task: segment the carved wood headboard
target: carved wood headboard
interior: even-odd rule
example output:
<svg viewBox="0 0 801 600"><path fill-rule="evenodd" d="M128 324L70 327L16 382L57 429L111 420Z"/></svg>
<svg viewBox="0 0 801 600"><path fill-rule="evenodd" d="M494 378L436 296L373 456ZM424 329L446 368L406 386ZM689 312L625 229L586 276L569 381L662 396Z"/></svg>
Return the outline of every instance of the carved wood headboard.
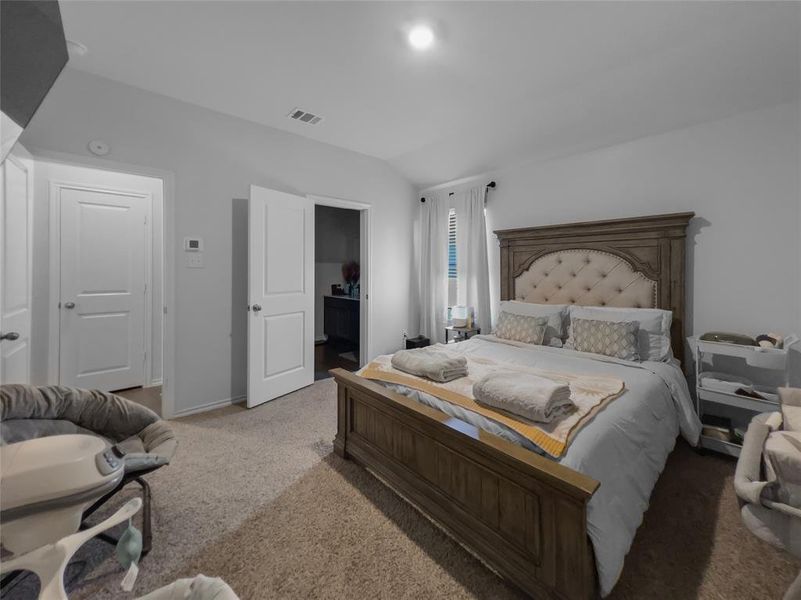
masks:
<svg viewBox="0 0 801 600"><path fill-rule="evenodd" d="M662 308L673 312L671 338L674 356L684 363L685 285L685 243L687 226L694 212L670 214L495 231L501 250L500 267L501 300L517 300L542 303Z"/></svg>

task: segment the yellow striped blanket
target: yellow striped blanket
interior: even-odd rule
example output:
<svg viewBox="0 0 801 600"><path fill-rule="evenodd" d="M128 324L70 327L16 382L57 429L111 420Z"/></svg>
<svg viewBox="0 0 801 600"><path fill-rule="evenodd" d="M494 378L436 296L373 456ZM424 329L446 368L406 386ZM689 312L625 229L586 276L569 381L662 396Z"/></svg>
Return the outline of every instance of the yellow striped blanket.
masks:
<svg viewBox="0 0 801 600"><path fill-rule="evenodd" d="M401 385L423 392L471 411L502 424L530 441L555 458L561 457L577 433L598 411L625 391L624 381L616 378L592 375L588 376L542 370L475 357L467 357L468 375L445 384L405 373L392 367L390 355L379 356L356 374L368 379ZM509 413L478 404L472 393L473 384L491 372L499 371L532 373L570 386L570 398L578 409L550 423L533 422Z"/></svg>

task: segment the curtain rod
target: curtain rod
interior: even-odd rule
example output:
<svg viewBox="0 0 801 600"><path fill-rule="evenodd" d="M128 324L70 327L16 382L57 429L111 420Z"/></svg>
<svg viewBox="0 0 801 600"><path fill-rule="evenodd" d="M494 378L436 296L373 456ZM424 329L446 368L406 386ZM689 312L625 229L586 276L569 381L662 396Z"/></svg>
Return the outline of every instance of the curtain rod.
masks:
<svg viewBox="0 0 801 600"><path fill-rule="evenodd" d="M494 181L490 181L486 186L487 190L496 188L496 182ZM420 202L424 203L425 201L425 197L420 197ZM455 194L454 192L450 192L448 196L451 196Z"/></svg>

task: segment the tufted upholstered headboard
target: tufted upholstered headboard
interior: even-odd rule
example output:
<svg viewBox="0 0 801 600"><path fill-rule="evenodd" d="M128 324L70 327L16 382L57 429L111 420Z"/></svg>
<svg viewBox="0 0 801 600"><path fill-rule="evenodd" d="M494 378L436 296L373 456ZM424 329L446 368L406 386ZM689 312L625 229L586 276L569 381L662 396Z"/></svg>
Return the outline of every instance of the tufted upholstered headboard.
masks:
<svg viewBox="0 0 801 600"><path fill-rule="evenodd" d="M673 312L671 337L674 356L684 363L685 281L685 243L687 226L694 212L494 231L500 242L501 256L500 272L501 300L517 300L532 303L667 309Z"/></svg>

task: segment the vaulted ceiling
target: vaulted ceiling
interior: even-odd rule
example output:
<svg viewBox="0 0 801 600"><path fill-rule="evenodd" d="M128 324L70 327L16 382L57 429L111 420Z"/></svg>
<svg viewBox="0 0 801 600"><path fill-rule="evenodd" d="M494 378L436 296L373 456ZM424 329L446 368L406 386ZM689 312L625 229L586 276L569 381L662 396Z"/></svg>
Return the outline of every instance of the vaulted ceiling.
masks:
<svg viewBox="0 0 801 600"><path fill-rule="evenodd" d="M69 2L60 3L67 37L88 46L89 53L71 60L70 66L171 97L386 160L421 187L490 170L525 159L553 157L633 139L769 105L799 100L799 3L756 2L230 2ZM419 21L432 24L438 37L434 47L425 52L414 51L404 42L404 28ZM296 106L326 117L314 126L289 120L285 115Z"/></svg>

